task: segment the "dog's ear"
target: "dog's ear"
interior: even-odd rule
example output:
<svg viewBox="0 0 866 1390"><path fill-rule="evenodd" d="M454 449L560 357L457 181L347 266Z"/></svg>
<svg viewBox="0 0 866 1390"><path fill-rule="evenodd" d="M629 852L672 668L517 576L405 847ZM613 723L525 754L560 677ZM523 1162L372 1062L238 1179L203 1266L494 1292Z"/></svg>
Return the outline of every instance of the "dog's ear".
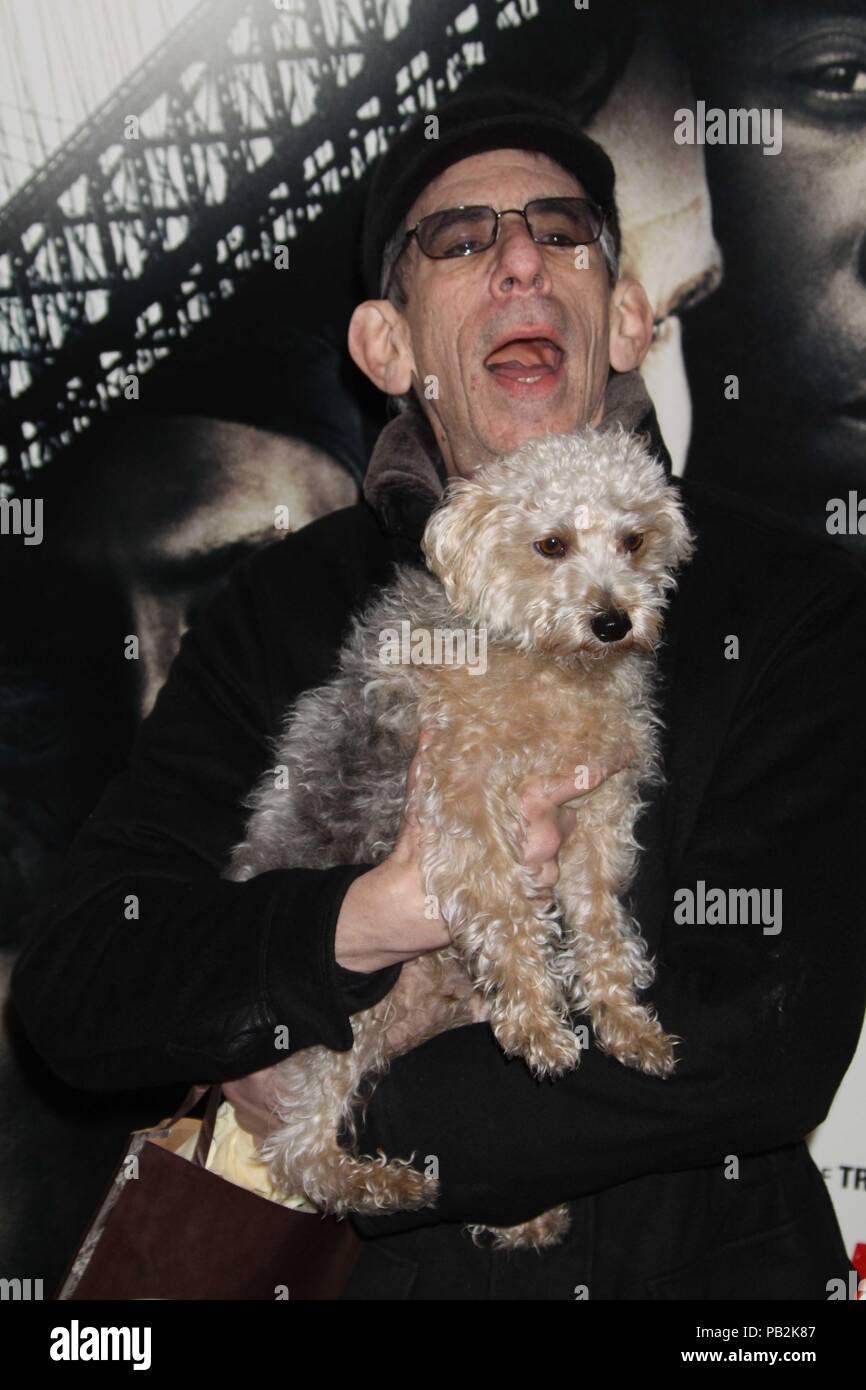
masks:
<svg viewBox="0 0 866 1390"><path fill-rule="evenodd" d="M478 621L485 591L489 582L494 559L495 501L486 489L471 479L459 478L450 481L445 496L428 521L421 543L428 567L441 581L452 608Z"/></svg>
<svg viewBox="0 0 866 1390"><path fill-rule="evenodd" d="M668 484L659 500L656 511L656 523L664 539L667 566L671 569L676 569L685 564L692 558L695 550L695 538L688 524L678 489Z"/></svg>

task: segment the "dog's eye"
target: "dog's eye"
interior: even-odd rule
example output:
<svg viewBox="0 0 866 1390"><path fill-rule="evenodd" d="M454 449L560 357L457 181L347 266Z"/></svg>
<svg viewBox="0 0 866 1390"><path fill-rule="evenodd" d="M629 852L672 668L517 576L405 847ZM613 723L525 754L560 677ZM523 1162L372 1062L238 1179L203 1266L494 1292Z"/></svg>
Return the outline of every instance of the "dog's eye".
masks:
<svg viewBox="0 0 866 1390"><path fill-rule="evenodd" d="M535 542L534 547L539 554L546 558L562 558L566 553L566 545L559 537L552 535Z"/></svg>
<svg viewBox="0 0 866 1390"><path fill-rule="evenodd" d="M639 533L630 533L623 538L623 547L628 552L633 553L639 550L643 544L644 540L643 534Z"/></svg>

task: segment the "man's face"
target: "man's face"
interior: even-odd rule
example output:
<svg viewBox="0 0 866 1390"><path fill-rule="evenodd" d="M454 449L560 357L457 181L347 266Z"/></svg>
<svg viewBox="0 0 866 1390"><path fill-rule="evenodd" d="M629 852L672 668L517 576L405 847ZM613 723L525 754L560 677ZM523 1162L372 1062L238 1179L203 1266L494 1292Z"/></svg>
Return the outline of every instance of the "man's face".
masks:
<svg viewBox="0 0 866 1390"><path fill-rule="evenodd" d="M741 352L729 369L747 375L764 418L788 429L810 464L828 478L838 470L864 466L866 443L866 3L787 1L707 16L694 90L709 106L783 109L783 149L778 155L765 158L755 146L707 147L707 170L714 210L714 226L725 257L725 293Z"/></svg>
<svg viewBox="0 0 866 1390"><path fill-rule="evenodd" d="M610 289L607 267L598 241L581 250L534 243L522 218L511 214L501 220L498 240L484 253L438 261L422 255L413 237L404 253L404 278L409 298L404 317L415 382L450 472L468 473L481 463L547 431L563 433L600 421L609 369ZM426 187L409 213L408 226L427 214L464 204L488 204L498 210L523 207L530 199L546 196L585 196L582 186L546 155L517 150L501 150L468 157L449 167ZM432 377L435 395L427 386Z"/></svg>

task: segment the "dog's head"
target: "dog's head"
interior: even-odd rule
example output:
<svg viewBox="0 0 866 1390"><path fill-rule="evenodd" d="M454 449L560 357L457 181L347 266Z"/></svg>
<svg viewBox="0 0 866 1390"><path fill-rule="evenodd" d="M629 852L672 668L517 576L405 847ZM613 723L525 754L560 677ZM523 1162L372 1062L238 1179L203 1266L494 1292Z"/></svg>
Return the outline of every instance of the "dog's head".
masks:
<svg viewBox="0 0 866 1390"><path fill-rule="evenodd" d="M467 623L487 629L489 636L565 658L580 652L598 654L640 647L651 651L658 639L667 596L676 583L674 571L691 557L694 545L676 488L668 482L663 468L637 437L623 430L601 432L588 427L576 434L546 436L527 442L511 454L481 466L469 479L451 479L443 501L430 517L421 542L428 566L443 583L450 605Z"/></svg>

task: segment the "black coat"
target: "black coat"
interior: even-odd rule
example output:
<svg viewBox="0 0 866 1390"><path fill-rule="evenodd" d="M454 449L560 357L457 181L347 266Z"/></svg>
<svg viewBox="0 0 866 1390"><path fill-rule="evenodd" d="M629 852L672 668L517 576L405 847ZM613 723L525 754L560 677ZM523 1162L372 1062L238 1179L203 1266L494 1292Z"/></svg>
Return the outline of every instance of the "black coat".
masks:
<svg viewBox="0 0 866 1390"><path fill-rule="evenodd" d="M437 1209L354 1221L367 1240L347 1298L827 1298L827 1281L850 1271L829 1196L802 1140L825 1116L856 1048L866 997L866 945L858 887L866 852L864 685L866 681L866 583L853 560L714 488L683 482L682 489L699 545L670 606L661 654L666 782L638 825L643 852L632 905L658 966L650 998L666 1030L683 1038L676 1073L663 1081L624 1067L590 1045L578 1070L554 1083L534 1081L520 1060L505 1061L486 1024L455 1029L400 1058L375 1090L361 1134L363 1149L438 1161L442 1195ZM66 1082L94 1091L235 1078L274 1063L274 1027L288 1023L291 1051L321 1043L340 1050L351 1046L350 1013L390 990L400 967L361 976L337 966L332 945L346 887L367 865L273 871L242 885L218 877L243 829L242 798L273 759L268 745L290 700L328 677L352 616L397 561L420 561L418 539L444 473L425 429L416 443L405 419L386 428L374 454L366 501L328 516L245 560L184 641L155 709L139 730L128 764L76 838L59 889L43 907L13 976L13 996L35 1046ZM701 881L709 888L782 889L782 930L770 935L759 925L677 925L674 894ZM495 1254L472 1245L461 1223L514 1224L564 1200L572 1203L572 1235L558 1251ZM728 637L739 638L739 659L724 656ZM642 421L662 450L652 411Z"/></svg>

